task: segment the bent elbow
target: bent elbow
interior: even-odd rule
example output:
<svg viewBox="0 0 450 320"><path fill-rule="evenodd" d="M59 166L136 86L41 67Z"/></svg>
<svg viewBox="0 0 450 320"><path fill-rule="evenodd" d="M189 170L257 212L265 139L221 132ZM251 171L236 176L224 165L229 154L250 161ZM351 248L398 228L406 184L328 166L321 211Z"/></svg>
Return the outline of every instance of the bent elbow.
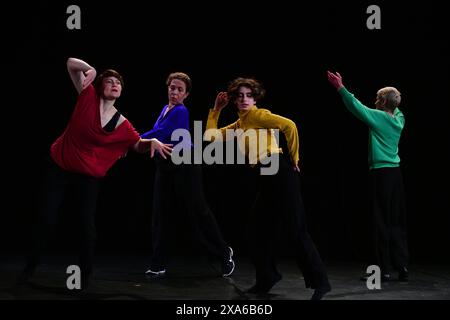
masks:
<svg viewBox="0 0 450 320"><path fill-rule="evenodd" d="M72 65L74 61L74 58L70 57L69 57L66 62L67 67L70 68Z"/></svg>

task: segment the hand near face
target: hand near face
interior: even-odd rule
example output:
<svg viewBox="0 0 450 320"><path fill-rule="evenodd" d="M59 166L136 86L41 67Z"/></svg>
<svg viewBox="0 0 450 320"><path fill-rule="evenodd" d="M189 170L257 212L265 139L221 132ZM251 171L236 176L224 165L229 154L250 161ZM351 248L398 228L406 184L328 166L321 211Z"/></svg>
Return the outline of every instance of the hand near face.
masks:
<svg viewBox="0 0 450 320"><path fill-rule="evenodd" d="M228 96L226 92L220 92L217 96L215 101L214 110L219 111L221 110L228 104L229 100Z"/></svg>

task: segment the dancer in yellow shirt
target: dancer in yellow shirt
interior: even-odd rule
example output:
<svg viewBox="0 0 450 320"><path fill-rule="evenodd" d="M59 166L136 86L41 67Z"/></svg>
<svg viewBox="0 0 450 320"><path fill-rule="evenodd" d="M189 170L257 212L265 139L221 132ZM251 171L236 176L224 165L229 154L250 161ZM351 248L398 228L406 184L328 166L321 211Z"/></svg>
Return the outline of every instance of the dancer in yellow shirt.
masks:
<svg viewBox="0 0 450 320"><path fill-rule="evenodd" d="M214 137L227 138L226 129L241 130L244 134L238 135L238 142L241 150L245 153L250 164L255 168L265 167L266 157L278 157L279 165L277 173L269 175L259 174L258 179L258 194L253 208L251 226L252 231L250 236L252 260L256 271L256 284L246 291L250 293L265 294L282 278L276 267L274 254L275 234L281 222L285 222L293 243L298 265L304 276L306 287L315 289L311 299L320 299L331 290L324 264L306 228L305 211L300 191L300 182L295 172L299 172L299 143L297 127L294 122L289 119L273 114L268 109L259 109L256 105L257 101L264 97L265 91L260 83L255 79L238 78L231 82L226 92L221 92L217 95L214 108L210 110L206 129L220 130L219 134L209 134ZM230 101L237 106L239 118L236 122L220 129L216 128L220 112ZM281 155L282 150L277 143L274 130L280 130L286 138L290 163ZM245 133L252 129L256 130L256 138L249 139L248 143L239 140L246 137ZM258 151L251 154L250 149Z"/></svg>

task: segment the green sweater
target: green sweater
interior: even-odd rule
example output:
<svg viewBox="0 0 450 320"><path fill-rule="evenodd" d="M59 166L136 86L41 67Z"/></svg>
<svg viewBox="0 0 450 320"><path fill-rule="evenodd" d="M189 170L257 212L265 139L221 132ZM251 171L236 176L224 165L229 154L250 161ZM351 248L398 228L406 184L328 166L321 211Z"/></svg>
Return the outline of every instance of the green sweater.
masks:
<svg viewBox="0 0 450 320"><path fill-rule="evenodd" d="M383 110L372 109L365 106L351 93L344 87L338 91L342 97L344 103L348 110L358 118L369 126L369 151L368 156L369 168L372 169L387 167L398 167L400 162L398 154L398 146L402 130L405 122L403 114L397 107L395 110L393 116Z"/></svg>

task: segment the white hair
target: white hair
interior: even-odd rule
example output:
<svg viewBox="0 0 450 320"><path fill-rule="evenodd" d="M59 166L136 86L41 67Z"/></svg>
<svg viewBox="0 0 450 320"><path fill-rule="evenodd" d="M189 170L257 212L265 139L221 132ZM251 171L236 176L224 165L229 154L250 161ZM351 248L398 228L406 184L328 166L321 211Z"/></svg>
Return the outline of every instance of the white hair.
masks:
<svg viewBox="0 0 450 320"><path fill-rule="evenodd" d="M394 109L400 104L401 100L401 94L396 88L392 87L385 87L377 91L378 98L379 97L385 100L385 107L389 109Z"/></svg>

